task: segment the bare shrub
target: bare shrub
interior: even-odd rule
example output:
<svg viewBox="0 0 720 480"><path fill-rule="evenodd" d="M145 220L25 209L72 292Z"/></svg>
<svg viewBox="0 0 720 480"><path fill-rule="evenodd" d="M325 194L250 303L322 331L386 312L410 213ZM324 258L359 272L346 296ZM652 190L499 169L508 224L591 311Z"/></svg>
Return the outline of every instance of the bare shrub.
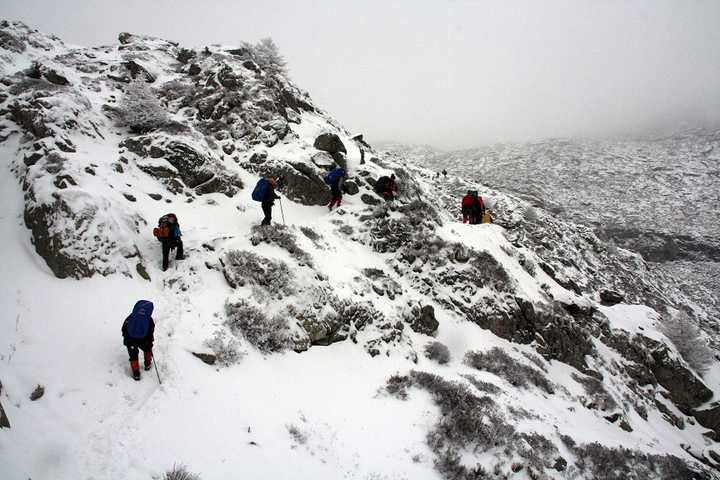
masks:
<svg viewBox="0 0 720 480"><path fill-rule="evenodd" d="M689 314L684 311L680 311L677 315L668 317L664 320L663 332L673 343L687 363L699 373L703 376L712 364L714 360L714 356L705 339L701 330L693 321Z"/></svg>
<svg viewBox="0 0 720 480"><path fill-rule="evenodd" d="M317 242L323 237L313 229L309 227L304 226L300 226L300 231L309 239L314 242Z"/></svg>
<svg viewBox="0 0 720 480"><path fill-rule="evenodd" d="M307 434L294 425L290 424L286 426L286 427L290 436L297 444L304 445L308 442L308 438Z"/></svg>
<svg viewBox="0 0 720 480"><path fill-rule="evenodd" d="M406 400L408 398L408 394L407 389L412 386L412 381L409 376L403 375L399 375L395 374L397 375L393 375L387 380L385 388L388 393L402 400Z"/></svg>
<svg viewBox="0 0 720 480"><path fill-rule="evenodd" d="M545 360L543 358L536 354L524 351L521 351L521 354L535 365L541 370L547 374L547 368Z"/></svg>
<svg viewBox="0 0 720 480"><path fill-rule="evenodd" d="M188 471L186 466L182 464L175 464L171 469L165 472L163 476L163 480L200 480L200 476L196 474L192 473Z"/></svg>
<svg viewBox="0 0 720 480"><path fill-rule="evenodd" d="M151 131L168 125L171 121L170 117L148 84L142 79L138 78L133 80L126 86L124 95L121 98L116 111L118 124L121 126L129 127L131 131L139 133Z"/></svg>
<svg viewBox="0 0 720 480"><path fill-rule="evenodd" d="M467 380L476 388L481 391L489 394L496 395L502 392L502 389L494 384L489 382L485 382L480 380L476 377L472 375L466 374L461 376Z"/></svg>
<svg viewBox="0 0 720 480"><path fill-rule="evenodd" d="M356 302L346 299L337 299L333 298L330 301L338 316L338 322L344 325L353 326L358 330L362 329L367 325L375 322L380 323L385 320L385 315L381 312L374 308L370 302Z"/></svg>
<svg viewBox="0 0 720 480"><path fill-rule="evenodd" d="M230 366L239 363L246 353L241 351L237 340L231 338L227 338L227 333L223 330L217 330L212 338L206 341L205 344L212 351L216 358L216 362L223 366Z"/></svg>
<svg viewBox="0 0 720 480"><path fill-rule="evenodd" d="M293 232L287 226L278 224L272 224L270 225L256 225L252 227L250 239L251 243L255 246L262 242L275 245L287 251L302 265L312 265L311 257L297 245L296 238Z"/></svg>
<svg viewBox="0 0 720 480"><path fill-rule="evenodd" d="M291 340L290 329L286 318L280 315L269 317L259 308L244 300L232 303L228 302L225 306L227 322L232 331L243 335L245 339L263 353L272 353L284 351L291 347Z"/></svg>
<svg viewBox="0 0 720 480"><path fill-rule="evenodd" d="M263 287L271 297L280 298L294 292L292 281L293 275L285 262L268 259L247 251L232 250L225 253L221 259L224 275L230 286L235 288L249 284Z"/></svg>
<svg viewBox="0 0 720 480"><path fill-rule="evenodd" d="M542 372L519 362L508 355L505 351L498 347L495 347L486 352L470 352L466 355L465 360L466 364L479 370L484 370L494 374L504 379L514 386L523 388L527 388L530 384L538 387L551 394L554 393L554 387L552 383L547 380Z"/></svg>
<svg viewBox="0 0 720 480"><path fill-rule="evenodd" d="M655 478L693 480L710 480L712 477L703 471L699 465L690 465L673 455L650 455L637 450L632 450L622 447L610 448L596 442L570 448L578 458L576 464L580 472L590 474L594 480L618 480Z"/></svg>
<svg viewBox="0 0 720 480"><path fill-rule="evenodd" d="M267 37L254 44L243 42L242 47L246 49L251 59L259 66L268 73L273 74L285 74L287 65L285 59L280 53L278 48L271 37Z"/></svg>
<svg viewBox="0 0 720 480"><path fill-rule="evenodd" d="M438 364L443 365L449 362L451 357L450 352L447 346L438 341L434 341L427 343L424 350L426 358L436 361Z"/></svg>
<svg viewBox="0 0 720 480"><path fill-rule="evenodd" d="M485 251L473 252L470 263L473 268L473 280L476 286L481 287L489 287L499 291L512 293L516 290L514 282L503 267L492 255Z"/></svg>

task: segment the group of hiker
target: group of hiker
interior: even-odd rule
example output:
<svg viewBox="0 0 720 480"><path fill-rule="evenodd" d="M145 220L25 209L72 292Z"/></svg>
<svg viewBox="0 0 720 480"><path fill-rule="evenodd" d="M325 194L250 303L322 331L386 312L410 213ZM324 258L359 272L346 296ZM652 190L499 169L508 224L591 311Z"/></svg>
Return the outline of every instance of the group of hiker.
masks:
<svg viewBox="0 0 720 480"><path fill-rule="evenodd" d="M139 349L144 353L144 370L150 370L153 361L154 323L152 318L153 304L147 300L140 300L135 305L132 312L125 320L122 327L123 342L129 353L132 376L136 380L140 380ZM162 244L162 271L168 270L170 251L176 250L175 260L184 260L182 236L177 216L171 212L159 218L157 227L152 230L154 235ZM282 179L274 176L260 178L252 193L252 199L261 203L261 207L264 215L260 225L270 225L272 220L272 211L275 201L281 199L275 189L282 187ZM469 190L461 202L461 207L463 223L474 224L487 223L491 221L482 198L477 191ZM346 170L337 165L325 175L324 181L330 187L331 199L327 206L330 211L335 207L340 207L345 190ZM388 202L394 201L398 187L394 173L388 176L382 176L374 183L374 191Z"/></svg>

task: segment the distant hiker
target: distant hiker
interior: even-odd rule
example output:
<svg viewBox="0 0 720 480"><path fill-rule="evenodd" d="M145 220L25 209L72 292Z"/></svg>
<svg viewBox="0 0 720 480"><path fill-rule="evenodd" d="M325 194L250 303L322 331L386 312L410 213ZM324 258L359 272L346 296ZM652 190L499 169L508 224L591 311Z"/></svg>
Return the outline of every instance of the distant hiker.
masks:
<svg viewBox="0 0 720 480"><path fill-rule="evenodd" d="M261 178L257 183L252 193L253 200L261 202L261 205L264 215L261 225L270 225L272 217L272 208L276 199L281 199L275 192L275 188L278 183L277 179L273 176L268 178Z"/></svg>
<svg viewBox="0 0 720 480"><path fill-rule="evenodd" d="M144 368L147 372L151 367L153 358L152 349L154 341L154 332L155 324L152 318L153 307L153 303L147 300L139 300L135 305L132 312L125 320L122 326L123 344L127 347L130 363L132 375L135 380L140 380L139 355L139 349L144 351Z"/></svg>
<svg viewBox="0 0 720 480"><path fill-rule="evenodd" d="M477 191L468 190L466 195L463 198L461 202L461 210L463 217L463 223L478 224L482 223L485 212L485 206L481 196L479 196Z"/></svg>
<svg viewBox="0 0 720 480"><path fill-rule="evenodd" d="M335 206L339 207L341 203L343 190L343 186L346 175L346 173L344 169L340 167L336 167L327 174L324 179L326 184L330 185L331 191L331 201L327 208L331 211L334 205Z"/></svg>
<svg viewBox="0 0 720 480"><path fill-rule="evenodd" d="M447 176L447 172L444 168L442 171L443 176L446 178Z"/></svg>
<svg viewBox="0 0 720 480"><path fill-rule="evenodd" d="M390 177L386 176L383 176L378 179L375 186L375 192L383 196L386 201L390 201L394 200L397 187L395 180L395 174L393 173Z"/></svg>
<svg viewBox="0 0 720 480"><path fill-rule="evenodd" d="M169 251L177 248L175 260L180 260L184 259L183 250L183 244L181 238L182 235L176 215L172 213L168 213L160 218L158 222L158 227L154 228L153 233L156 238L162 243L162 267L163 271L167 270L169 263Z"/></svg>

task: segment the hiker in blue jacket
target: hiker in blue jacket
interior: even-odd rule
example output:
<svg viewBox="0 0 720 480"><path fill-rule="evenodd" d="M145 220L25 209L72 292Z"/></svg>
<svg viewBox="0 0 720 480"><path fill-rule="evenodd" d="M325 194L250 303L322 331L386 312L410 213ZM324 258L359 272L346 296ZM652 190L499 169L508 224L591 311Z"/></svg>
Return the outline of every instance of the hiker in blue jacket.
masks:
<svg viewBox="0 0 720 480"><path fill-rule="evenodd" d="M275 188L277 185L277 179L274 177L269 177L268 180L268 186L262 199L261 204L264 215L264 219L262 220L261 225L270 225L271 221L272 213L272 209L275 200L280 198L275 192Z"/></svg>
<svg viewBox="0 0 720 480"><path fill-rule="evenodd" d="M144 354L144 368L147 372L151 367L153 358L152 349L154 341L154 332L155 324L151 316L154 308L153 303L147 300L139 300L135 305L132 312L125 320L122 326L123 343L127 348L130 360L132 375L135 380L140 380L139 355L139 349L143 350Z"/></svg>
<svg viewBox="0 0 720 480"><path fill-rule="evenodd" d="M338 207L341 205L343 186L346 174L343 168L337 167L326 175L326 182L330 185L331 193L331 201L327 208L331 211L334 205Z"/></svg>

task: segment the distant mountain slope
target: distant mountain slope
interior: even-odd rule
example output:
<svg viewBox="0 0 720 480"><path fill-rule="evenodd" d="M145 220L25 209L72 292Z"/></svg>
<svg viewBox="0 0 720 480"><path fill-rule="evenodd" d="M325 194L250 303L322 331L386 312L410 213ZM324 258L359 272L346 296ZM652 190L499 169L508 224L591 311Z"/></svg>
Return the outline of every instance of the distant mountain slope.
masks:
<svg viewBox="0 0 720 480"><path fill-rule="evenodd" d="M0 22L0 229L0 274L4 288L0 290L0 403L11 427L0 429L0 462L3 479L157 479L177 461L206 478L259 478L462 479L478 478L667 479L719 479L720 374L717 360L688 354L688 344L702 350L703 335L676 336L671 329L693 301L654 272L640 256L602 241L587 227L558 218L509 193L481 186L499 223L467 226L457 221L457 195L475 185L461 178L436 179L433 171L379 152L347 131L250 46L186 49L164 40L122 33L118 45L90 48L71 46L17 22ZM155 303L157 373L143 370L141 382L131 380L119 328L135 301L143 297ZM162 271L153 225L170 210L180 219L187 258ZM260 227L260 207L249 195L259 176L280 175L284 183L272 226ZM328 212L329 189L322 178L336 162L350 173L342 207ZM372 189L379 176L396 174L399 200L387 204Z"/></svg>

